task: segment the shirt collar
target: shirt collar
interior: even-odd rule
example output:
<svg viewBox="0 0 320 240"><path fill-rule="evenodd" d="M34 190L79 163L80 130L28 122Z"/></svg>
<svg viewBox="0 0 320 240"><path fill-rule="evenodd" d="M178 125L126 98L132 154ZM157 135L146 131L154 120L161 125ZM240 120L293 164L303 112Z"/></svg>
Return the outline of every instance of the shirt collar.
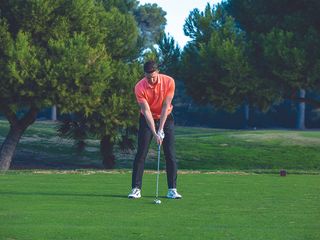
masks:
<svg viewBox="0 0 320 240"><path fill-rule="evenodd" d="M147 86L149 88L155 88L160 82L160 76L158 73L157 81L155 85L153 85L149 84L149 83L146 77L144 78Z"/></svg>

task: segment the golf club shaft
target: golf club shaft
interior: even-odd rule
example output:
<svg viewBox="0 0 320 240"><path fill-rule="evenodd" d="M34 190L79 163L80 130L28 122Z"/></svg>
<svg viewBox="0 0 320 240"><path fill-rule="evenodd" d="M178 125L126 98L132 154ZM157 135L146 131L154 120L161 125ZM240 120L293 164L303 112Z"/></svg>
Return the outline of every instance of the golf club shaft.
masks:
<svg viewBox="0 0 320 240"><path fill-rule="evenodd" d="M159 143L158 148L158 157L157 168L157 172L156 187L156 200L158 197L158 190L159 182L160 166L160 154L161 146Z"/></svg>

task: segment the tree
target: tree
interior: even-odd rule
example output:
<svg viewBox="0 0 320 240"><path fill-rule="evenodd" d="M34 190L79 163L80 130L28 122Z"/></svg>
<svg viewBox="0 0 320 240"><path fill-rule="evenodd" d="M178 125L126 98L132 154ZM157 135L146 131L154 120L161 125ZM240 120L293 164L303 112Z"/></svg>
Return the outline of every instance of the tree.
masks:
<svg viewBox="0 0 320 240"><path fill-rule="evenodd" d="M74 114L66 117L59 129L60 134L75 139L79 150L84 149L87 136L94 135L100 139L100 150L103 160L103 165L109 169L114 167L115 163L114 149L115 145L119 145L122 150L132 149L134 145L133 133L136 134L136 126L138 114L138 108L135 99L133 90L136 82L142 75L142 68L136 60L140 57L141 51L156 43L157 36L161 36L163 31L162 24L166 20L161 16L166 14L156 5L148 6L149 11L144 13L144 19L141 19L139 14L142 9L146 10L146 6L137 6L137 1L115 1L102 1L104 7L108 15L105 19L109 35L105 44L108 52L114 60L112 66L113 73L110 79L110 87L102 94L100 103L95 106L92 110L92 114L85 115L83 111L74 112ZM148 39L149 43L143 41L148 32L152 31L153 37ZM147 22L149 27L141 31L141 30ZM137 30L140 29L140 34Z"/></svg>
<svg viewBox="0 0 320 240"><path fill-rule="evenodd" d="M163 33L162 37L158 43L154 46L149 49L144 53L143 57L145 61L152 60L156 61L158 64L159 70L164 73L169 75L175 78L179 76L180 72L180 65L181 51L179 47L176 43L173 37L172 37L168 34Z"/></svg>
<svg viewBox="0 0 320 240"><path fill-rule="evenodd" d="M141 50L139 51L142 52L147 48L152 48L154 44L158 43L162 37L164 33L166 22L166 12L160 7L156 4L148 4L140 5L138 0L102 0L103 5L107 11L111 11L113 7L116 8L123 14L131 14L135 19L138 25L139 31L139 42L137 50ZM117 28L117 24L115 24L114 28Z"/></svg>
<svg viewBox="0 0 320 240"><path fill-rule="evenodd" d="M274 0L270 1L259 0L255 1L245 0L230 0L228 4L228 10L235 18L240 27L247 33L249 39L254 43L252 47L254 53L252 61L256 69L261 75L265 75L276 86L275 90L280 90L283 97L299 101L296 127L304 130L304 116L305 102L312 102L312 100L304 98L306 91L310 91L316 89L319 91L319 84L320 44L319 40L320 34L320 18L317 12L320 7L320 2L315 0L305 1L296 0L292 1L287 0L279 2Z"/></svg>
<svg viewBox="0 0 320 240"><path fill-rule="evenodd" d="M32 0L28 1L0 1L0 39L1 43L0 50L0 110L10 122L10 130L5 140L2 144L0 152L0 169L4 170L8 169L15 149L23 133L35 120L39 109L54 105L58 107L61 113L80 112L86 117L92 117L97 106L110 106L101 97L112 92L111 87L115 80L111 77L119 70L115 66L120 58L126 59L121 54L126 55L128 51L122 50L126 45L133 47L138 35L137 30L133 17L120 15L116 9L106 12L103 6L94 0L67 1L63 0ZM120 101L114 94L107 95L111 105ZM116 21L121 22L122 32L116 32L112 28ZM117 85L119 92L126 90L126 85ZM23 116L19 117L16 112L22 109L26 110ZM128 37L128 39L121 38L117 41L119 35Z"/></svg>
<svg viewBox="0 0 320 240"><path fill-rule="evenodd" d="M124 63L119 61L112 64L113 74L110 78L110 87L104 91L98 104L93 107L92 111L89 115L84 114L84 110L77 111L70 115L65 116L58 130L61 135L70 137L76 141L78 150L82 151L85 147L88 136L92 135L100 139L100 150L102 157L102 161L105 168L110 169L114 167L115 163L114 149L115 145L119 145L121 150L134 149L134 140L131 135L136 132L136 125L138 121L138 109L135 101L133 89L136 81L141 75L141 68L139 64L133 64Z"/></svg>
<svg viewBox="0 0 320 240"><path fill-rule="evenodd" d="M139 6L138 7L139 3L137 0L102 0L103 5L106 10L107 11L111 11L112 8L117 8L121 13L125 14L129 13L133 13Z"/></svg>
<svg viewBox="0 0 320 240"><path fill-rule="evenodd" d="M122 13L116 8L111 8L111 10L106 12L103 25L106 29L107 35L104 40L105 45L108 53L111 54L112 59L119 61L119 60L128 62L132 61L138 57L140 53L138 48L139 38L138 26L133 15L130 13Z"/></svg>
<svg viewBox="0 0 320 240"><path fill-rule="evenodd" d="M228 15L223 4L211 7L208 3L203 13L196 9L192 11L186 21L184 28L185 34L192 39L184 49L182 56L182 71L187 90L196 103L204 105L210 104L218 108L223 108L232 111L244 104L248 104L252 107L256 106L262 109L267 109L270 103L270 91L268 86L264 83L263 79L258 76L250 63L250 43L247 41L245 32L241 31L236 24L233 18Z"/></svg>
<svg viewBox="0 0 320 240"><path fill-rule="evenodd" d="M176 79L180 77L180 69L181 55L181 51L179 47L175 41L174 38L169 35L165 34L164 34L159 43L157 48L158 52L158 57L160 64L160 71L171 76Z"/></svg>
<svg viewBox="0 0 320 240"><path fill-rule="evenodd" d="M88 136L93 135L100 139L100 150L102 157L104 167L109 169L114 167L115 163L114 148L117 143L123 149L133 148L133 140L130 134L135 132L138 114L138 111L133 92L135 82L139 79L142 74L140 64L134 60L139 57L139 43L138 39L139 37L137 24L132 14L131 7L124 8L122 4L118 5L119 1L104 1L104 6L106 10L105 25L108 30L109 37L106 38L105 43L108 53L113 59L111 67L112 69L112 74L109 78L109 85L102 94L99 102L92 109L91 114L85 114L84 108L74 112L72 115L65 116L63 123L59 126L59 131L61 135L70 137L76 140L77 144L79 150L83 150Z"/></svg>
<svg viewBox="0 0 320 240"><path fill-rule="evenodd" d="M140 31L140 35L142 39L141 41L143 48L152 48L154 44L158 43L161 39L164 33L166 22L166 17L165 19L166 12L162 10L163 9L156 4L145 4L140 6L134 11L134 15L139 26Z"/></svg>

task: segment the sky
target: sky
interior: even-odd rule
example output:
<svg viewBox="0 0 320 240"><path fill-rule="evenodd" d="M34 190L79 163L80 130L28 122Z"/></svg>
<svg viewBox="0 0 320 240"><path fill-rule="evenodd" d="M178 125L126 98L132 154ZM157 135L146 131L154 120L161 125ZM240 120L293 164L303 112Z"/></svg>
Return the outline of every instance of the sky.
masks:
<svg viewBox="0 0 320 240"><path fill-rule="evenodd" d="M208 2L210 5L219 3L222 0L139 0L140 4L151 3L155 3L163 9L167 13L166 17L167 23L165 31L171 35L182 49L190 39L184 35L183 28L185 21L189 14L193 9L197 8L201 11L203 11Z"/></svg>

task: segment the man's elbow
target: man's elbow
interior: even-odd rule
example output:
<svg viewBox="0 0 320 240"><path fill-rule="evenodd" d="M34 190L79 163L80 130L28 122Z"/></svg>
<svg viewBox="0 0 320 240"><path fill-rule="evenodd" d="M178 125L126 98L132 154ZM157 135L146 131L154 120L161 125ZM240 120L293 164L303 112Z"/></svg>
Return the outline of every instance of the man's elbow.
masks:
<svg viewBox="0 0 320 240"><path fill-rule="evenodd" d="M150 112L149 108L144 108L146 107L142 108L141 107L141 112L144 113L142 114L146 116L149 112L150 114Z"/></svg>
<svg viewBox="0 0 320 240"><path fill-rule="evenodd" d="M163 104L163 108L169 108L171 104L171 101L164 101Z"/></svg>

